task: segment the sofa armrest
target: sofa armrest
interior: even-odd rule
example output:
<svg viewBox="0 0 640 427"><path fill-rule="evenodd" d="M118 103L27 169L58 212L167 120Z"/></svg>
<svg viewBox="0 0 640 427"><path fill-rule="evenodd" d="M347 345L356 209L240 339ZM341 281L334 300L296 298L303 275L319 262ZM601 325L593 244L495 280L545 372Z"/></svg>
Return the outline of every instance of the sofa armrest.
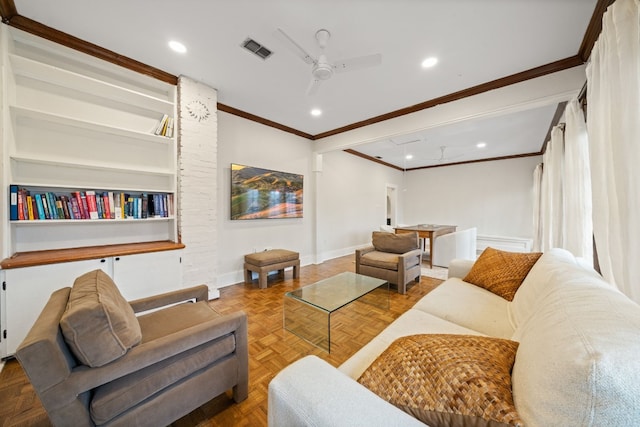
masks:
<svg viewBox="0 0 640 427"><path fill-rule="evenodd" d="M459 259L453 259L450 263L448 269L448 279L453 277L457 278L464 279L471 269L475 261L471 260Z"/></svg>
<svg viewBox="0 0 640 427"><path fill-rule="evenodd" d="M136 313L137 313L162 307L173 304L182 302L193 299L197 301L208 301L208 287L205 285L199 285L193 287L182 289L131 301L128 302Z"/></svg>
<svg viewBox="0 0 640 427"><path fill-rule="evenodd" d="M272 427L315 426L378 426L382 427L399 426L425 426L421 422L386 401L321 359L315 356L306 356L283 369L269 384L268 399L268 425Z"/></svg>

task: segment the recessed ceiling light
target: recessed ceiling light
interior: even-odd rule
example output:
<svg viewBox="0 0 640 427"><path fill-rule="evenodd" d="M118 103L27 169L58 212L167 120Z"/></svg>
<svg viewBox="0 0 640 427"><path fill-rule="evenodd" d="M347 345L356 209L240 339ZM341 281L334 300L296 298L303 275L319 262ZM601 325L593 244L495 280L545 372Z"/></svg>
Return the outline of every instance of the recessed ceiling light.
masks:
<svg viewBox="0 0 640 427"><path fill-rule="evenodd" d="M477 143L476 147L478 148L482 148L486 147L487 144L484 142L481 142Z"/></svg>
<svg viewBox="0 0 640 427"><path fill-rule="evenodd" d="M185 45L177 41L173 40L168 43L170 48L176 52L181 53L186 53L187 49L186 49Z"/></svg>
<svg viewBox="0 0 640 427"><path fill-rule="evenodd" d="M425 59L424 59L421 64L423 68L429 68L434 66L438 63L438 59L435 57L430 57Z"/></svg>
<svg viewBox="0 0 640 427"><path fill-rule="evenodd" d="M408 160L410 160L414 157L413 156L412 154L408 154L404 157Z"/></svg>
<svg viewBox="0 0 640 427"><path fill-rule="evenodd" d="M316 108L311 110L310 113L313 116L317 116L315 117L322 115L322 110Z"/></svg>

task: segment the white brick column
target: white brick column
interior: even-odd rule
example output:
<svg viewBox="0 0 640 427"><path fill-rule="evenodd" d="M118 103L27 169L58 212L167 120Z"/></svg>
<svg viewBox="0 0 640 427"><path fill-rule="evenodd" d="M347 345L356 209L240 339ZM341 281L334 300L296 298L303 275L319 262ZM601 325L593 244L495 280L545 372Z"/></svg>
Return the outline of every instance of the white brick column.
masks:
<svg viewBox="0 0 640 427"><path fill-rule="evenodd" d="M216 298L220 295L216 286L217 266L217 90L184 76L180 76L178 82L178 110L179 124L178 145L179 149L178 210L179 215L178 230L182 242L186 245L182 262L183 286L187 287L200 284L209 285L209 298Z"/></svg>

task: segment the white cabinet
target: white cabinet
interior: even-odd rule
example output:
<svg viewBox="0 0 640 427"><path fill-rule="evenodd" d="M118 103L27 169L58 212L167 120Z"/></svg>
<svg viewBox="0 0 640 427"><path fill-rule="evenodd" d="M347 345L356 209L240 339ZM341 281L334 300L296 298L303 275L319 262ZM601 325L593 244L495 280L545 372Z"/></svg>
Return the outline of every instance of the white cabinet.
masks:
<svg viewBox="0 0 640 427"><path fill-rule="evenodd" d="M178 289L181 282L181 261L182 251L176 250L174 251L167 251L137 254L133 255L112 257L113 273L112 277L126 300L132 300Z"/></svg>
<svg viewBox="0 0 640 427"><path fill-rule="evenodd" d="M132 300L181 288L181 250L165 251L139 254L107 257L95 259L34 266L1 270L3 286L2 299L2 334L0 350L0 358L12 355L24 338L49 298L52 292L63 287L71 287L78 276L96 269L101 269L111 276L125 299Z"/></svg>

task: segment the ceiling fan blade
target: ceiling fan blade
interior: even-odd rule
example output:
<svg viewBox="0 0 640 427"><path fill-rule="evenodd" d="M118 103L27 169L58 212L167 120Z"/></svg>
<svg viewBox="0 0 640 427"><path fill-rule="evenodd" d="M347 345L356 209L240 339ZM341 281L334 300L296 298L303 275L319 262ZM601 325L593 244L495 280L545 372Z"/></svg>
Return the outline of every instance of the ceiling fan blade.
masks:
<svg viewBox="0 0 640 427"><path fill-rule="evenodd" d="M374 66L381 64L382 56L381 54L373 54L364 56L356 57L335 62L333 65L335 72L344 72L351 71Z"/></svg>
<svg viewBox="0 0 640 427"><path fill-rule="evenodd" d="M316 93L320 85L322 84L323 80L314 78L312 78L306 92L307 95L312 95Z"/></svg>
<svg viewBox="0 0 640 427"><path fill-rule="evenodd" d="M305 63L309 64L313 64L317 63L317 59L312 56L302 47L296 42L279 27L273 34L286 45L294 54L302 59Z"/></svg>

